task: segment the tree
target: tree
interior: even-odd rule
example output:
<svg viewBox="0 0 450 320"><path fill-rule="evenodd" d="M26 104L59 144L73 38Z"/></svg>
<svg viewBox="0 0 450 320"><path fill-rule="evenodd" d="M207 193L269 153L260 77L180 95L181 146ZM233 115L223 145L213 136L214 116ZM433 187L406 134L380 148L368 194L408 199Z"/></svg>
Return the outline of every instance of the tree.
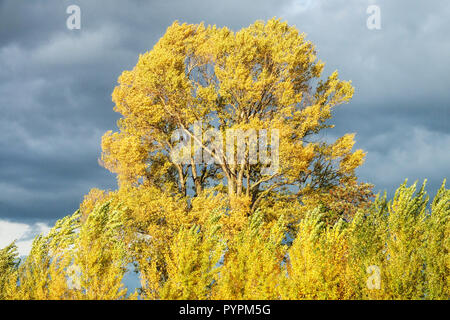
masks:
<svg viewBox="0 0 450 320"><path fill-rule="evenodd" d="M282 209L278 221L267 221L260 209L243 221L239 231L228 226L229 209L221 204L223 195L201 195L193 199L192 209L196 218L176 212L164 222L163 213L151 212L146 230L140 221L135 223L147 232L138 233L127 217L131 209L121 204L119 193L111 193L108 199L100 200L85 216L79 211L58 221L47 236L37 236L33 242L31 253L19 263L14 243L0 251L0 299L134 299L138 296L145 299L450 299L449 270L450 190L445 189L445 181L430 204L423 186L416 191L416 184L408 187L403 183L391 201L379 196L364 210L358 210L352 220L342 216L338 221L329 221L327 211L333 209L320 206L307 212L294 231L288 235L288 227ZM130 262L136 264L141 280L141 288L129 296L123 284L123 277ZM150 198L148 209L162 205L158 199L143 195L132 195L128 205ZM367 284L374 276L379 287L372 287Z"/></svg>
<svg viewBox="0 0 450 320"><path fill-rule="evenodd" d="M20 261L18 258L17 245L16 247L15 242L0 250L0 300L7 298L9 289L11 284L16 278L17 269Z"/></svg>
<svg viewBox="0 0 450 320"><path fill-rule="evenodd" d="M311 192L328 190L354 178L354 169L363 163L364 153L360 150L352 151L355 135L347 134L332 143L318 142L317 135L321 130L333 127L328 121L334 107L349 101L354 91L351 82L339 80L337 70L325 79L321 80L324 63L317 59L315 47L294 27L277 19L271 19L265 23L259 21L237 32L212 26L173 23L152 50L140 56L137 64L132 70L123 72L113 93L114 109L123 116L118 122L119 132L108 131L102 138L102 164L117 175L121 187L133 186L156 187L164 192L178 193L184 196L198 196L206 187L226 193L233 206L233 198L248 199L237 203L244 204L252 212L271 196L290 201L299 199ZM256 149L260 159L269 152L261 141L279 142L277 150L272 145L270 162L257 162L252 152ZM184 153L184 162L177 161L172 155L181 149ZM279 169L272 172L266 169L272 165ZM259 147L255 141L254 136L259 140Z"/></svg>
<svg viewBox="0 0 450 320"><path fill-rule="evenodd" d="M358 183L354 171L363 161L364 153L360 150L353 152L354 135L346 135L330 143L319 141L317 133L332 126L329 122L333 108L349 100L353 92L350 82L339 80L336 71L325 80L320 80L324 64L317 60L314 46L292 27L273 18L266 23L258 22L236 33L227 29L174 23L151 51L141 56L135 69L123 73L113 94L115 109L123 115L116 133L108 132L103 138L102 164L118 175L119 189L114 191L91 190L75 213L58 221L46 236L35 237L30 254L19 261L15 243L0 251L0 299L195 299L449 299L450 192L443 183L431 205L424 186L416 191L416 183L409 187L404 182L391 201L379 196L372 200L371 184ZM132 262L140 278L142 287L129 296L122 281ZM267 143L273 141L269 152Z"/></svg>

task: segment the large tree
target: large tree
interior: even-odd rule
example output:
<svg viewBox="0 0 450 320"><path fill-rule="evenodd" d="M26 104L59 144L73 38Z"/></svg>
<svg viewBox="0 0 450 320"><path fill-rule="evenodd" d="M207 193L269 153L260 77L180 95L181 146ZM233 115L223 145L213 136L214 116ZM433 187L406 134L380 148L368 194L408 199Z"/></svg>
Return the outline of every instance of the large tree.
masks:
<svg viewBox="0 0 450 320"><path fill-rule="evenodd" d="M353 152L354 136L349 134L329 143L319 140L319 131L333 126L329 122L333 108L350 100L354 91L351 82L339 80L337 70L322 80L324 65L316 56L315 46L304 37L296 28L275 18L264 23L259 21L237 32L212 26L173 23L152 50L140 56L137 65L130 71L124 71L112 95L116 110L123 116L118 122L119 132L106 132L102 142L102 162L105 167L118 174L119 186L152 186L171 193L180 193L184 196L196 196L208 187L227 194L231 199L246 199L249 209L254 209L271 196L297 200L307 193L324 190L355 181L354 169L363 163L364 153L360 150ZM229 151L214 147L214 139L208 139L208 130L213 128L226 135L230 129L260 132L267 130L267 139L279 138L279 154L271 159L276 162L277 170L271 172L264 169L273 164L249 161L252 146L250 139L244 154L246 161L241 163L226 156ZM181 141L173 141L174 133L181 131L196 148L188 152L189 162L175 161L171 155ZM213 161L198 162L198 151ZM201 123L203 135L198 136L198 124ZM269 151L259 147L258 153Z"/></svg>

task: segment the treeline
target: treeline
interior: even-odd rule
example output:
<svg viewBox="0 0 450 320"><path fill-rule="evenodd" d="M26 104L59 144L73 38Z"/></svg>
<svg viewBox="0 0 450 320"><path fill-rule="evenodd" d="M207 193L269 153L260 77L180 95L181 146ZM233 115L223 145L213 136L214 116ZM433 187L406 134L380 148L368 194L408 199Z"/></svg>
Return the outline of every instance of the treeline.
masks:
<svg viewBox="0 0 450 320"><path fill-rule="evenodd" d="M130 189L107 193L97 190L91 192L76 213L57 222L48 235L36 237L29 255L20 262L14 243L0 251L0 299L449 299L450 190L445 188L445 181L431 202L424 189L425 182L421 187L402 185L389 202L385 196L378 196L364 208L356 208L354 215L336 217L336 212L322 204L314 207L292 205L279 208L263 207L252 213L234 211L230 214L229 200L219 194L203 193L187 204L183 199L161 193L154 189ZM141 280L141 287L134 292L127 292L123 282L124 275L133 265Z"/></svg>

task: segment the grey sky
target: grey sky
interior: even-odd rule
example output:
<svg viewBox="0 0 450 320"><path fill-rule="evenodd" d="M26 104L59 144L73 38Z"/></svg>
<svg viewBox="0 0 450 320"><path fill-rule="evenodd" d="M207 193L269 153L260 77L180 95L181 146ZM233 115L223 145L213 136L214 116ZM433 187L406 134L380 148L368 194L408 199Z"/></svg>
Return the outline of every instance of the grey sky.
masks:
<svg viewBox="0 0 450 320"><path fill-rule="evenodd" d="M140 53L150 50L174 19L182 22L216 24L237 30L257 20L277 16L295 25L316 44L320 58L327 63L325 75L338 68L341 79L352 80L356 89L354 99L337 110L335 121L336 128L329 132L326 138L336 137L346 132L356 132L357 147L368 152L366 163L358 172L361 179L375 184L377 190L393 190L406 178L411 180L429 178L429 191L434 192L449 174L450 144L450 40L450 2L442 0L424 1L351 0L239 1L66 1L56 0L34 1L0 0L0 220L35 222L51 222L74 211L84 195L93 187L115 189L115 177L96 163L100 153L100 139L104 132L115 127L118 116L112 111L111 93L121 72L134 66ZM81 7L81 30L67 30L66 25L66 8L73 3ZM366 9L372 3L381 7L381 30L368 30Z"/></svg>

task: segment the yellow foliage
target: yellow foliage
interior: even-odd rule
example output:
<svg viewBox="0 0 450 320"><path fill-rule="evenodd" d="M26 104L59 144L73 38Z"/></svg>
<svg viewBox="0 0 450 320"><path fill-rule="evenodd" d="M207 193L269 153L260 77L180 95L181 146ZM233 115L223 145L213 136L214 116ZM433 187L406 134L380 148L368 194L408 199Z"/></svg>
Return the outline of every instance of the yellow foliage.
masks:
<svg viewBox="0 0 450 320"><path fill-rule="evenodd" d="M31 252L23 261L18 261L16 248L13 244L0 251L0 298L5 299L167 299L449 299L449 243L450 191L443 185L429 207L424 184L418 191L415 184L408 188L405 183L399 188L391 202L379 196L364 209L358 207L355 214L347 219L330 220L329 208L322 206L307 210L300 219L286 219L284 213L292 212L294 205L281 213L276 220L268 219L274 207L256 211L245 217L235 231L229 224L230 208L221 194L205 193L192 202L192 216L182 210L171 217L166 210L176 208L176 199L158 202L157 191L152 195L136 190L115 194L112 199L100 201L82 222L80 211L59 221L47 236L39 236L34 240ZM123 283L123 277L130 263L134 263L141 279L141 287L133 295L128 295ZM148 199L150 204L161 205L146 216L138 212L143 203L136 199ZM132 196L129 200L130 208L122 204L125 194ZM179 224L169 221L179 219Z"/></svg>
<svg viewBox="0 0 450 320"><path fill-rule="evenodd" d="M117 175L119 188L111 193L92 188L77 212L58 221L47 236L36 236L28 256L19 261L14 243L0 251L0 299L393 299L449 299L450 193L444 183L430 206L424 188L400 186L391 202L379 196L372 200L372 185L357 182L355 171L364 161L365 152L353 149L356 135L347 133L333 142L320 142L316 135L333 126L330 121L334 107L349 102L354 91L350 81L340 81L337 71L323 78L324 63L317 58L315 46L294 27L276 18L266 22L258 21L248 27L234 32L225 27L173 23L151 51L141 54L134 69L122 73L112 95L116 110L123 116L118 122L119 132L108 131L103 137L101 164ZM223 157L224 150L211 151L209 143L191 131L200 120L205 131L214 128L224 134L230 129L270 131L268 138L274 137L273 128L279 131L279 159L273 159L280 168L273 174L265 173L265 164L248 162L238 164ZM189 163L178 163L169 156L177 145L171 137L176 130L182 130L202 151L220 160L213 163L195 163L195 152L187 152ZM130 295L125 287L123 279L131 264L140 278L142 286Z"/></svg>
<svg viewBox="0 0 450 320"><path fill-rule="evenodd" d="M290 190L291 201L302 196L297 190L309 189L320 192L326 185L339 185L344 180L354 178L354 169L361 165L365 154L360 150L353 152L354 135L346 135L331 144L315 142L312 136L333 125L328 124L334 108L349 101L354 91L351 82L340 80L336 71L322 80L324 63L317 58L315 46L294 27L274 18L266 22L258 21L248 27L235 32L227 28L174 22L150 52L143 53L133 69L122 73L112 95L114 109L123 116L118 122L119 132L107 131L102 140L102 164L117 175L120 187L153 186L167 193L177 193L183 196L197 196L211 186L227 194L231 202L249 199L249 210L254 213L265 197ZM195 136L193 125L201 121L203 130L215 128L224 135L229 129L280 130L279 159L273 159L279 166L278 172L268 176L263 171L266 166L259 164L237 165L224 156L224 150L212 151L204 138ZM201 153L213 156L216 162L212 164L196 163L194 152L187 154L192 162L180 164L169 156L178 144L171 139L175 130L181 130L198 145ZM241 210L235 210L237 215L242 214Z"/></svg>

